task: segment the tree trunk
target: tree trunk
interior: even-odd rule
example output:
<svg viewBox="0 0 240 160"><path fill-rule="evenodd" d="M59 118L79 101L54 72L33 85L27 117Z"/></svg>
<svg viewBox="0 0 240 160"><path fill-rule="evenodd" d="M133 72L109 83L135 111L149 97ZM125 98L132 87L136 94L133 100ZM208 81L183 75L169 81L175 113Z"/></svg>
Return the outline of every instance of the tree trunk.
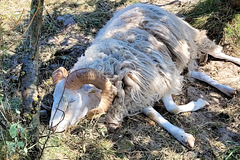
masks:
<svg viewBox="0 0 240 160"><path fill-rule="evenodd" d="M35 145L29 152L29 156L33 159L39 159L40 148L38 144L39 137L39 133L38 128L40 123L39 120L39 113L40 107L38 97L38 92L37 88L38 82L38 70L39 48L39 40L41 33L42 16L44 0L32 0L31 6L30 17L30 26L27 34L26 41L24 45L23 63L21 75L21 81L22 103L22 111L23 125L29 129L28 135L29 141L29 147Z"/></svg>

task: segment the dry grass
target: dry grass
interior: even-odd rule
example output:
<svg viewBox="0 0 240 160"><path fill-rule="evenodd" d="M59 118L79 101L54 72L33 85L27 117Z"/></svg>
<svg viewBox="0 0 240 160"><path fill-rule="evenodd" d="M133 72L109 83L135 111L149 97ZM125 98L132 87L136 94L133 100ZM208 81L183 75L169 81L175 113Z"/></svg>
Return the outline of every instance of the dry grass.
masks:
<svg viewBox="0 0 240 160"><path fill-rule="evenodd" d="M124 159L122 160L132 159L223 159L230 155L230 159L239 159L240 153L239 147L240 141L240 105L240 94L231 99L227 97L208 85L186 78L186 82L182 94L173 98L177 103L182 104L194 99L201 95L205 97L211 102L211 106L194 113L184 113L177 116L168 113L163 107L161 103L156 104L157 110L172 123L184 129L185 131L194 135L196 139L196 146L192 151L184 147L167 132L148 118L143 115L139 115L126 118L121 128L112 133L108 132L107 128L104 123L104 116L98 120L90 121L83 119L79 124L60 134L55 134L51 135L44 152L42 159ZM41 54L39 90L42 101L45 105L52 106L52 89L51 75L54 69L63 66L70 69L76 61L76 58L81 55L94 38L99 29L111 18L114 12L130 4L142 1L133 0L129 1L123 0L95 0L81 1L71 0L67 1L63 0L45 0L44 16L40 49ZM2 16L1 35L5 41L1 44L1 59L0 101L1 107L7 104L12 108L16 107L20 107L19 78L21 69L22 35L26 28L30 1L20 0L14 0L10 1L1 1L0 10ZM240 57L239 52L239 39L240 35L239 30L240 16L230 5L227 1L209 0L199 2L196 6L190 6L186 4L182 5L175 3L171 5L163 6L167 9L186 16L186 20L196 27L202 29L206 29L210 37L223 45L226 53ZM201 68L206 73L223 83L240 90L240 70L238 66L228 62L221 62L211 59L211 61ZM66 16L73 17L74 23L68 26L64 25L64 22L59 20L59 16ZM48 132L44 123L40 128L41 135L46 135ZM15 22L19 19L22 9L26 9L16 28L11 30L15 26ZM5 153L4 139L0 138L1 141L0 146L1 153ZM155 0L150 2L159 5L168 3L168 0L164 1ZM16 123L18 119L7 119L12 123ZM16 113L6 113L7 117L11 117ZM40 139L41 145L46 139L46 137ZM9 134L7 129L2 135ZM1 154L2 158L7 155Z"/></svg>

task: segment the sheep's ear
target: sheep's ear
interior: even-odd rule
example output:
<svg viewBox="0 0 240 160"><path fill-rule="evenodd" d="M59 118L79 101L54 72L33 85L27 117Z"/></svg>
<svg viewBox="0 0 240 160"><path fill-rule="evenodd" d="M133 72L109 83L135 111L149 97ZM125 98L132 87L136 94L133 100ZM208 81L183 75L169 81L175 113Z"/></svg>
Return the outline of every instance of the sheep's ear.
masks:
<svg viewBox="0 0 240 160"><path fill-rule="evenodd" d="M64 67L61 67L59 68L53 72L52 76L53 84L54 88L58 82L62 80L62 79L67 77L68 76L68 72L67 71Z"/></svg>

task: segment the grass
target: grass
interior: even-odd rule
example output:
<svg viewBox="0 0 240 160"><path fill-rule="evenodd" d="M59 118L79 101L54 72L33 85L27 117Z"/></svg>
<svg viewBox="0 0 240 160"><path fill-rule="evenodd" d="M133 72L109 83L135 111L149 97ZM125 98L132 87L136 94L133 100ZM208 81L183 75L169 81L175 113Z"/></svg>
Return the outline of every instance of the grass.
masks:
<svg viewBox="0 0 240 160"><path fill-rule="evenodd" d="M0 73L0 119L1 123L0 136L0 151L1 149L0 159L20 159L24 158L28 159L28 153L29 147L29 138L27 135L28 130L21 125L22 121L20 114L21 106L21 97L19 93L19 87L18 80L20 73L19 65L17 61L21 56L14 57L18 49L17 47L20 45L23 40L23 30L26 26L26 22L24 21L28 16L28 9L30 5L30 1L19 1L13 0L11 1L1 1L0 8L1 12L0 23ZM18 5L16 8L16 3Z"/></svg>
<svg viewBox="0 0 240 160"><path fill-rule="evenodd" d="M85 120L78 125L70 128L69 130L62 134L53 135L49 141L47 146L51 146L53 147L46 148L45 153L42 158L43 159L49 159L56 158L63 159L61 158L77 159L75 158L82 159L120 159L119 157L115 155L116 151L113 148L113 142L107 139L106 130L107 129L102 126L101 126L95 121L90 122L90 123L86 120ZM46 139L41 139L42 142Z"/></svg>
<svg viewBox="0 0 240 160"><path fill-rule="evenodd" d="M227 24L224 30L225 36L225 41L224 41L225 43L232 44L232 45L236 51L237 52L240 54L240 14L236 14L231 22L227 23Z"/></svg>
<svg viewBox="0 0 240 160"><path fill-rule="evenodd" d="M210 38L215 40L217 43L224 44L228 44L232 49L233 47L235 53L239 53L240 45L239 41L240 37L240 18L239 12L231 7L231 2L226 0L201 0L193 9L189 10L182 11L180 12L186 15L186 20L192 24L195 28L207 30L207 33ZM240 56L239 54L234 54L234 56Z"/></svg>
<svg viewBox="0 0 240 160"><path fill-rule="evenodd" d="M196 137L196 147L191 151L179 144L168 132L164 130L149 119L142 115L126 118L122 127L113 133L109 133L104 123L104 116L98 120L90 121L83 119L79 124L60 134L55 134L51 135L44 152L42 159L116 159L122 160L133 159L233 159L239 159L239 143L235 131L239 131L237 124L239 120L239 101L240 97L235 97L231 100L221 95L218 98L221 103L202 110L197 113L185 113L178 116L172 115L161 109L162 103L155 106L170 122L182 128ZM71 0L67 1L63 0L45 0L44 15L40 51L41 55L39 83L40 97L45 105L52 106L52 96L51 75L54 69L60 66L65 66L68 70L72 67L78 56L81 55L94 38L99 29L111 18L114 12L130 4L142 1L140 0L95 0L81 1ZM2 1L0 5L0 11L3 16L1 28L0 37L5 40L1 45L0 98L0 102L3 114L7 117L8 129L4 130L1 127L0 150L1 154L0 159L9 158L19 158L24 157L24 151L25 145L22 148L22 142L26 145L24 134L21 135L21 126L17 126L21 119L16 111L21 105L19 86L18 76L20 71L17 69L21 62L21 53L23 50L21 43L23 41L22 36L27 26L28 10L24 12L22 17L15 29L11 29L20 16L23 8L29 8L30 0L13 1ZM195 6L184 10L181 8L176 8L180 13L186 15L186 20L197 28L207 30L209 37L224 46L225 50L230 52L231 55L239 56L240 16L238 12L232 9L228 1L210 0L203 0ZM77 24L70 26L65 26L57 18L65 15L70 15ZM226 141L220 140L221 137L218 128L228 128L225 133L232 138L232 141ZM41 137L40 142L41 146L46 140L47 126L43 124L40 131ZM194 84L187 84L202 89L206 95L211 91L208 86L200 83ZM176 102L189 102L184 89L184 93L176 98ZM230 118L222 122L219 116L221 112L230 116ZM17 136L13 137L9 130L13 124L16 132L19 132ZM64 45L69 38L72 38L78 42L68 45ZM158 4L166 4L165 2L155 0L151 2ZM50 43L51 38L57 40ZM227 100L226 107L222 104ZM14 148L16 152L11 155ZM236 135L235 140L232 134ZM16 142L14 137L18 137Z"/></svg>
<svg viewBox="0 0 240 160"><path fill-rule="evenodd" d="M226 160L233 159L239 159L240 155L240 145L239 147L232 149L228 152L231 152L227 155Z"/></svg>

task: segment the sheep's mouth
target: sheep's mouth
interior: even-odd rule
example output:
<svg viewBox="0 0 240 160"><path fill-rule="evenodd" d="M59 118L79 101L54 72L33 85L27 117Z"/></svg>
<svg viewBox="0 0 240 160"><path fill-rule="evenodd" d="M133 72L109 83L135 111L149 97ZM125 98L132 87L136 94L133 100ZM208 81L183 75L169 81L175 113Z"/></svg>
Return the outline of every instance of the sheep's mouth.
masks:
<svg viewBox="0 0 240 160"><path fill-rule="evenodd" d="M49 128L50 130L51 131L55 133L55 132L57 128L57 126L53 126L55 127L50 126Z"/></svg>
<svg viewBox="0 0 240 160"><path fill-rule="evenodd" d="M55 133L62 133L67 129L65 129L58 131L56 126L56 129L52 132Z"/></svg>
<svg viewBox="0 0 240 160"><path fill-rule="evenodd" d="M66 126L66 123L63 127L59 125L61 125L61 123L58 123L58 124L54 126L50 125L49 128L49 130L53 132L54 133L61 133L65 131L68 127L69 125L70 127L70 123L69 122Z"/></svg>

